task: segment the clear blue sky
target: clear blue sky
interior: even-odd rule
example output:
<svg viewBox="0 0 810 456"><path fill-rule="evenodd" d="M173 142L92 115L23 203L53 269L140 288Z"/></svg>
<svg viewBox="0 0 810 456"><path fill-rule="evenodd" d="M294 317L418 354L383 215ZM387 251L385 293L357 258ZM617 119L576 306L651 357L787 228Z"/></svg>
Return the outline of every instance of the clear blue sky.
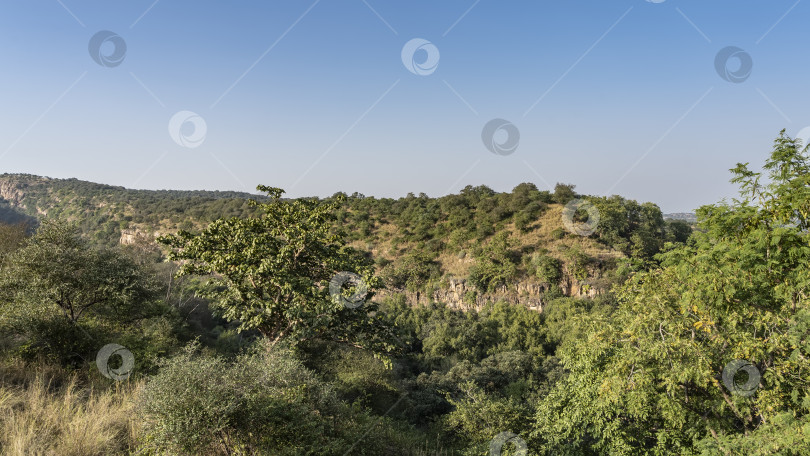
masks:
<svg viewBox="0 0 810 456"><path fill-rule="evenodd" d="M205 2L187 0L129 1L27 0L0 2L0 171L67 177L138 188L253 190L258 183L286 188L289 196L327 195L342 191L394 197L421 192L434 196L457 192L469 183L507 192L520 182L533 181L541 190L557 182L574 183L582 194L614 194L659 204L665 212L690 211L700 205L736 195L727 170L740 161L760 166L780 129L795 135L810 124L807 45L810 41L810 0L743 0L435 1L332 0ZM521 132L518 148L510 155L492 154L482 142L483 125L495 118L507 119ZM414 53L417 68L437 48L439 64L422 76L408 70L401 56L404 44L417 37L433 44ZM753 68L737 82L724 81L715 67L716 54L730 45L742 50L724 66L734 76L748 55ZM197 132L182 114L172 137L169 121L180 110L197 113ZM103 41L91 57L91 37L106 29L121 38ZM123 61L106 61L122 40L127 45ZM507 139L501 130L495 142Z"/></svg>

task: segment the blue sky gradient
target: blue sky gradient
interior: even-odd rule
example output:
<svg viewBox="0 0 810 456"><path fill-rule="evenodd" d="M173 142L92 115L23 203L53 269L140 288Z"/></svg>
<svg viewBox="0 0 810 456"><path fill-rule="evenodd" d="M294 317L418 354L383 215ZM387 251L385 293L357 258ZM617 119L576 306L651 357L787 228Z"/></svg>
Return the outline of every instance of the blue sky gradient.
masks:
<svg viewBox="0 0 810 456"><path fill-rule="evenodd" d="M422 192L435 197L481 183L503 192L526 180L544 190L558 182L574 183L581 193L621 196L659 204L665 212L690 211L699 206L737 195L727 173L738 161L760 166L781 128L794 136L810 124L807 84L810 1L668 0L658 3L643 0L537 1L279 1L208 2L172 0L122 2L35 0L0 2L0 122L0 171L67 177L138 188L253 190L258 183L281 187L291 196L328 195L340 190L387 198ZM520 130L520 143L514 154L491 154L481 140L482 127L493 118L505 118ZM411 74L400 59L404 44L415 37L430 41L441 52L437 69L430 75ZM128 47L122 64L110 68L95 63L87 48L92 36L103 29L116 33ZM183 147L170 136L169 121L178 111L192 111L206 121L204 141L196 148ZM752 58L751 76L739 83L725 81L715 69L715 56L726 46L738 46ZM740 63L732 58L727 67L733 72ZM186 124L180 134L191 134Z"/></svg>

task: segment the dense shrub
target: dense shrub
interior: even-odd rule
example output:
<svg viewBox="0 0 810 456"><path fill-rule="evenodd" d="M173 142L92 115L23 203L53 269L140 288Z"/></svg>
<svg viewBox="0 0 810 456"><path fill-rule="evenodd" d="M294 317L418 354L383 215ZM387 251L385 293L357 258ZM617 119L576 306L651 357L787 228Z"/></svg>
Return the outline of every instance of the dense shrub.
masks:
<svg viewBox="0 0 810 456"><path fill-rule="evenodd" d="M559 282L562 277L562 263L557 259L545 254L534 255L532 259L532 265L534 268L536 277L546 284L555 284Z"/></svg>
<svg viewBox="0 0 810 456"><path fill-rule="evenodd" d="M144 449L175 454L224 454L325 455L342 454L361 441L361 445L354 446L352 454L368 455L383 454L406 454L390 436L390 427L383 422L378 432L363 436L364 428L372 422L365 412L352 409L338 400L331 386L321 381L286 349L260 344L251 351L231 361L212 355L196 353L196 347L192 345L164 365L159 373L146 384L139 402L139 411L144 420L146 435Z"/></svg>
<svg viewBox="0 0 810 456"><path fill-rule="evenodd" d="M512 249L512 243L507 232L501 232L493 238L476 258L476 263L470 270L469 280L481 292L494 291L497 287L510 284L516 278L518 261L516 253Z"/></svg>

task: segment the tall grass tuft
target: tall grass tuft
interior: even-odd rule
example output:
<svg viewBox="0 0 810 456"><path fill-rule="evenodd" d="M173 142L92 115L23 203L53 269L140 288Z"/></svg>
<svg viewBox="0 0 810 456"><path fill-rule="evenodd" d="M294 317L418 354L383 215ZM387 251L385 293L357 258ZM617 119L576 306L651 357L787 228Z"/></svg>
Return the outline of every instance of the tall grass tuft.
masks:
<svg viewBox="0 0 810 456"><path fill-rule="evenodd" d="M127 454L133 449L135 432L131 415L135 385L117 384L108 388L101 388L82 385L77 375L57 372L43 366L24 370L3 366L0 377L0 454L12 456L19 455L48 455L81 456Z"/></svg>

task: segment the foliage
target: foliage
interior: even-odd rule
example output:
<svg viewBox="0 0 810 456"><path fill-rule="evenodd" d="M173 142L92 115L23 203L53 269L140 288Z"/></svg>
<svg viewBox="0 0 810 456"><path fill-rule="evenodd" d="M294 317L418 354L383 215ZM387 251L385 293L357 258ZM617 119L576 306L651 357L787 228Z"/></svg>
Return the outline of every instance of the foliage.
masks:
<svg viewBox="0 0 810 456"><path fill-rule="evenodd" d="M588 278L590 273L589 268L594 261L577 245L573 245L571 246L562 246L562 254L567 260L567 266L571 275L580 282Z"/></svg>
<svg viewBox="0 0 810 456"><path fill-rule="evenodd" d="M63 222L45 220L36 234L7 256L5 264L0 272L0 322L4 335L10 339L16 353L28 359L44 356L55 360L64 365L78 365L91 356L112 337L119 337L126 333L138 332L148 319L158 319L165 310L157 298L158 287L153 278L120 251L94 248L71 227ZM149 337L144 340L142 331L137 339L143 344L164 347L156 338ZM141 357L139 367L146 360Z"/></svg>
<svg viewBox="0 0 810 456"><path fill-rule="evenodd" d="M433 259L432 255L419 249L405 253L404 255L382 269L380 274L382 279L389 289L406 289L410 291L416 291L430 279L438 280L441 275L439 263Z"/></svg>
<svg viewBox="0 0 810 456"><path fill-rule="evenodd" d="M1 268L7 256L19 248L24 241L26 236L27 226L22 224L10 225L0 223L0 266Z"/></svg>
<svg viewBox="0 0 810 456"><path fill-rule="evenodd" d="M761 175L741 164L732 170L741 188L742 200L703 207L698 211L700 231L693 234L693 241L660 255L661 268L636 274L619 291L620 306L610 319L601 315L579 318L578 326L589 328L587 336L579 342L562 346L558 354L570 374L540 402L533 436L537 445L554 454L683 454L712 453L735 454L745 449L782 454L799 454L803 451L792 445L807 439L797 428L806 427L810 397L808 350L808 306L804 292L810 280L807 264L810 254L807 237L810 169L807 158L797 150L796 142L782 134L775 142L774 150L765 165L770 183L760 184ZM748 360L762 375L753 397L733 394L722 382L723 368L734 359Z"/></svg>
<svg viewBox="0 0 810 456"><path fill-rule="evenodd" d="M666 220L666 227L667 241L684 243L688 240L692 233L692 228L686 221L680 220Z"/></svg>
<svg viewBox="0 0 810 456"><path fill-rule="evenodd" d="M631 257L650 261L662 248L667 239L667 225L660 210L656 205L649 203L640 204L633 200L627 200L619 196L615 195L610 197L591 197L587 199L599 210L600 219L596 234L601 242L614 248ZM686 231L681 222L671 224L673 231L670 239L681 242L685 241Z"/></svg>
<svg viewBox="0 0 810 456"><path fill-rule="evenodd" d="M286 339L294 343L317 339L331 340L370 348L383 354L396 348L383 322L374 316L375 305L370 303L353 309L329 296L329 281L342 271L358 274L372 291L378 284L371 263L356 251L343 245L340 235L331 232L337 202L323 203L313 200L281 201L282 189L259 186L271 197L268 203L258 203L263 213L259 218L235 218L216 220L198 235L185 231L159 238L160 242L172 248L169 259L184 261L178 275L216 275L211 279L208 294L225 319L238 322L238 330L256 330L273 343Z"/></svg>
<svg viewBox="0 0 810 456"><path fill-rule="evenodd" d="M572 184L567 184L557 183L555 186L553 196L552 194L553 201L558 204L565 205L569 203L573 199L577 198L577 194L574 190L576 186Z"/></svg>
<svg viewBox="0 0 810 456"><path fill-rule="evenodd" d="M526 429L531 415L531 407L524 401L490 395L486 393L471 383L465 383L463 387L464 397L449 400L455 409L447 416L447 423L450 428L463 435L470 436L471 451L464 454L488 454L489 444L497 435L505 430L517 429L516 430Z"/></svg>
<svg viewBox="0 0 810 456"><path fill-rule="evenodd" d="M562 277L562 263L557 259L546 254L540 254L533 256L531 262L535 272L536 277L546 284L557 284Z"/></svg>
<svg viewBox="0 0 810 456"><path fill-rule="evenodd" d="M284 200L280 189L259 187L269 194L250 205L240 199L246 196L134 192L79 182L53 181L46 192L43 182L32 178L6 177L27 186L26 207L41 207L75 220L86 237L74 233L43 240L49 226L27 241L20 229L0 226L2 358L48 356L62 360L73 352L91 360L98 340L113 337L146 363L163 362L158 372L136 366L148 379L129 430L114 420L94 430L132 441L108 447L110 453L134 450L140 454L487 454L492 438L508 430L529 443L529 454L805 454L810 446L810 307L805 298L810 284L810 162L795 140L781 134L761 173L750 170L747 163L732 169L742 197L699 209L699 225L664 219L659 207L614 196L577 195L572 184L558 184L552 193L525 182L507 193L469 185L457 194L434 198L409 193L405 198L371 198L358 194ZM94 304L74 319L49 297L50 289L77 288L68 270L103 259L112 271L133 267L133 286L153 290L160 276L163 299L108 293L112 301ZM596 234L586 238L566 233L555 219L560 205L583 197L601 212ZM329 297L328 282L339 271L357 272L371 286L365 304L350 310ZM752 396L729 391L723 369L733 360L748 360L762 375ZM466 274L462 310L432 301L434 288ZM518 280L542 291L527 306L491 301ZM97 245L116 239L121 229L137 228L147 233L124 249L97 249ZM182 262L183 276L169 279L181 264L163 261L163 252L150 245L151 232L181 232L162 238L171 259ZM598 292L594 299L563 296L559 285L593 285ZM43 267L24 269L28 258L53 258L55 272ZM171 348L196 335L201 342L170 358ZM90 362L72 364L74 371L99 380ZM411 306L405 298L424 291L427 305ZM15 276L27 274L40 281L28 288ZM0 389L0 410L16 390ZM35 426L33 412L21 420L6 423ZM81 407L66 407L86 425ZM18 401L5 409L13 414L24 407Z"/></svg>
<svg viewBox="0 0 810 456"><path fill-rule="evenodd" d="M63 223L46 221L26 245L9 256L7 265L4 269L1 286L3 292L13 300L24 301L58 308L67 320L75 324L84 315L113 315L144 306L154 296L155 288L150 286L148 279L136 265L126 257L115 251L93 249L79 237L75 229Z"/></svg>
<svg viewBox="0 0 810 456"><path fill-rule="evenodd" d="M339 454L352 450L352 454L408 454L397 446L399 439L390 439L384 423L382 431L363 436L364 426L371 424L368 416L341 403L330 386L322 382L296 359L292 352L277 345L271 348L266 341L231 362L219 357L195 353L197 346L192 345L171 360L146 384L139 403L139 411L144 420L146 435L144 449L175 454L221 453L226 454L326 455Z"/></svg>
<svg viewBox="0 0 810 456"><path fill-rule="evenodd" d="M470 270L470 281L478 290L484 292L493 291L498 287L508 285L516 278L518 261L515 252L511 250L513 244L507 233L503 232L497 235L485 246L480 255L476 255L476 263Z"/></svg>

